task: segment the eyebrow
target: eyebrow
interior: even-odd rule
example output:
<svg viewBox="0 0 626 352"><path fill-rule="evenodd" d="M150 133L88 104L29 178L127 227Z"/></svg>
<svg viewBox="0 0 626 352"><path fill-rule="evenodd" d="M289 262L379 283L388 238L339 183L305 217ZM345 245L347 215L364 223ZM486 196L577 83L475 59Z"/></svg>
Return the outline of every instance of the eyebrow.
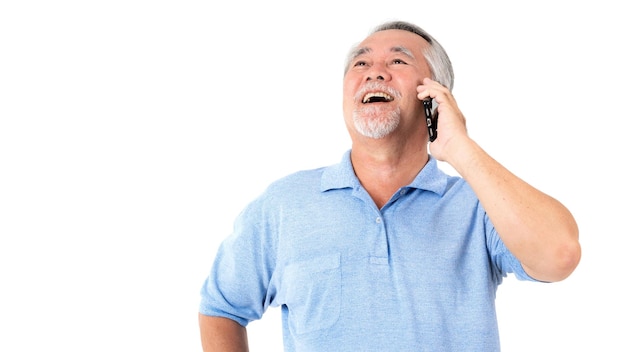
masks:
<svg viewBox="0 0 626 352"><path fill-rule="evenodd" d="M350 56L350 62L362 55L364 55L373 51L371 48L367 47L362 47L358 48L355 48L352 52ZM406 47L400 46L395 46L390 49L390 52L401 53L413 59L415 59L415 57L410 50L409 51Z"/></svg>
<svg viewBox="0 0 626 352"><path fill-rule="evenodd" d="M398 47L393 47L391 48L391 52L398 52L403 54L413 59L415 59L415 57L410 50L402 46L396 46Z"/></svg>

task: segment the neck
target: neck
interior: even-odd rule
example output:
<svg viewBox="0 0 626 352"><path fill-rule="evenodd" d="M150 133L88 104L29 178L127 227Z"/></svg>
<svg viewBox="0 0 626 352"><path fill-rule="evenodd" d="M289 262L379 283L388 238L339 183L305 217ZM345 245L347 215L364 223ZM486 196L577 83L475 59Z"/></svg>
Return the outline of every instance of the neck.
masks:
<svg viewBox="0 0 626 352"><path fill-rule="evenodd" d="M351 156L352 165L358 178L362 185L368 192L376 204L380 209L398 189L412 182L419 172L428 161L427 145L418 141L406 141L406 143L391 143L383 139L379 140L369 139L364 143L353 142Z"/></svg>

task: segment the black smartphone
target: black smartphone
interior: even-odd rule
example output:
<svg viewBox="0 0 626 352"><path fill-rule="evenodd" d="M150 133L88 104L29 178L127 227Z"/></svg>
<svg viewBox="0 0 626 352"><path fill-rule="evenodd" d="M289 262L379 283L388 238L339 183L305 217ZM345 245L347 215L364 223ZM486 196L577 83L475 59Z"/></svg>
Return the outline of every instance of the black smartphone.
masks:
<svg viewBox="0 0 626 352"><path fill-rule="evenodd" d="M425 112L427 128L428 129L429 137L430 142L433 142L437 137L437 112L434 108L432 99L428 98L428 99L423 100L423 104ZM435 109L436 107L436 101L435 104Z"/></svg>

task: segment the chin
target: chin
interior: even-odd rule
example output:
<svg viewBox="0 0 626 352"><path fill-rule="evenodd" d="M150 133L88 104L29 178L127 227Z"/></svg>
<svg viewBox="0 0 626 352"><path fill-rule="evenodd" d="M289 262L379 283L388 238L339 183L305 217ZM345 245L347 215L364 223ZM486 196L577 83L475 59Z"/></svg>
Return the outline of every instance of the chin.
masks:
<svg viewBox="0 0 626 352"><path fill-rule="evenodd" d="M395 111L382 115L363 114L364 111L355 110L352 115L354 126L357 132L363 136L375 139L381 139L387 136L397 129L400 123L399 112Z"/></svg>

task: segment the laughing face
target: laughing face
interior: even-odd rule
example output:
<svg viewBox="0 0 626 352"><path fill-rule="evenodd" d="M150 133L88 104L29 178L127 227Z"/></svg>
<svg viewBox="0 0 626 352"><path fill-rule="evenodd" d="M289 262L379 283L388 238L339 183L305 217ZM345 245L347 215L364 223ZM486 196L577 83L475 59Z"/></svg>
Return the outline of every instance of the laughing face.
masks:
<svg viewBox="0 0 626 352"><path fill-rule="evenodd" d="M424 39L413 33L401 30L385 30L373 34L364 40L352 53L344 79L344 93L343 102L344 116L350 133L356 132L362 136L378 139L383 138L397 130L399 126L407 125L417 128L418 118L423 112L420 108L421 104L417 98L416 88L422 81L424 77L431 77L427 63L422 54L422 50L428 45Z"/></svg>

